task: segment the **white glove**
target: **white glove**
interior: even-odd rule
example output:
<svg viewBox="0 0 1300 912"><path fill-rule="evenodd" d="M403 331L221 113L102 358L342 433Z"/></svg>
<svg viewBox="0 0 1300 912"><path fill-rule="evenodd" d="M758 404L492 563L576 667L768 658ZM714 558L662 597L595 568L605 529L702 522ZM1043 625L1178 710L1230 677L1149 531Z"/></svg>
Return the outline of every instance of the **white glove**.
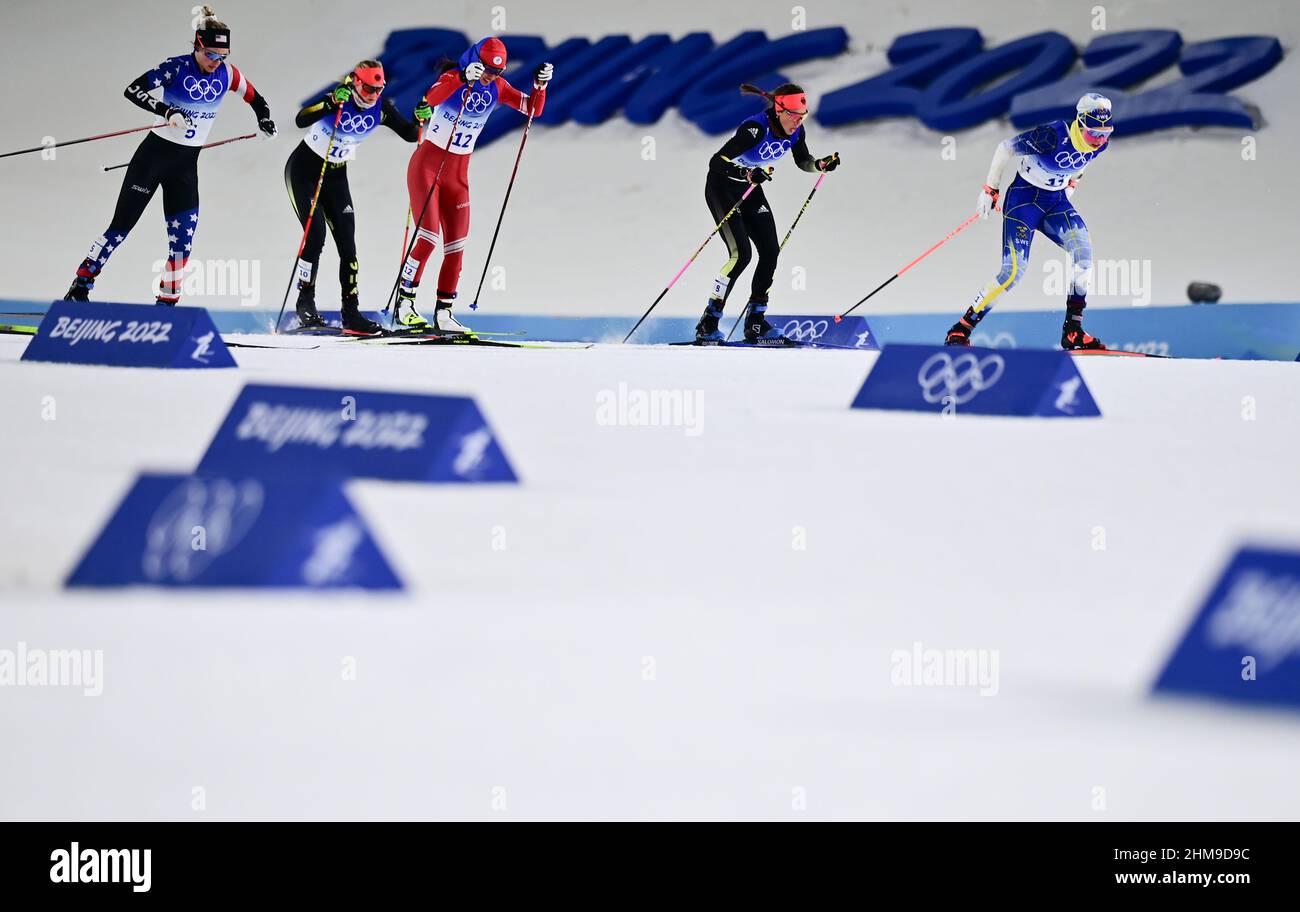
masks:
<svg viewBox="0 0 1300 912"><path fill-rule="evenodd" d="M168 109L165 115L168 125L172 128L178 130L185 130L193 127L193 123L189 116L182 110L173 107Z"/></svg>
<svg viewBox="0 0 1300 912"><path fill-rule="evenodd" d="M1071 199L1077 187L1077 181L1074 179L1070 179L1067 184L1065 192L1067 199Z"/></svg>
<svg viewBox="0 0 1300 912"><path fill-rule="evenodd" d="M981 219L987 219L990 212L998 210L997 203L999 192L996 188L986 185L982 189L977 205L977 212Z"/></svg>
<svg viewBox="0 0 1300 912"><path fill-rule="evenodd" d="M554 69L552 64L548 62L540 66L536 71L534 75L534 83L540 87L544 87L552 78Z"/></svg>
<svg viewBox="0 0 1300 912"><path fill-rule="evenodd" d="M464 69L464 75L467 82L472 83L478 81L483 75L485 71L484 65L478 61L473 61Z"/></svg>

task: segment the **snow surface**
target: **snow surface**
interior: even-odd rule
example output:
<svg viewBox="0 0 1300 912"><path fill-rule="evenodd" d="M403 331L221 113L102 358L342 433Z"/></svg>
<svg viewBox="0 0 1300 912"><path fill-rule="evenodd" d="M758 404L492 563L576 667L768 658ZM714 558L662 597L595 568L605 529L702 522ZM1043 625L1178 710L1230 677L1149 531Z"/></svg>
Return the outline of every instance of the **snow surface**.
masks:
<svg viewBox="0 0 1300 912"><path fill-rule="evenodd" d="M0 712L9 747L0 754L0 818L228 818L1295 819L1300 718L1148 696L1151 681L1231 552L1244 540L1300 546L1300 491L1292 481L1300 392L1296 364L1084 358L1079 366L1106 416L1098 420L947 419L847 409L875 356L849 352L596 347L589 351L393 350L326 341L317 351L236 350L240 371L157 372L15 363L25 341L0 336L0 379L6 410L0 457L8 481L0 540L0 646L104 650L104 694L96 699L65 688L0 688ZM523 479L519 486L449 487L354 481L348 490L410 589L401 596L61 592L60 584L140 469L191 469L244 381L474 394ZM923 648L998 650L998 691L891 685L891 654ZM704 405L698 436L679 428L600 425L598 396L619 387L699 392ZM192 788L206 789L206 811L191 810ZM1244 396L1254 397L1256 420L1242 420ZM356 660L356 681L342 679L346 656ZM51 396L56 420L41 419Z"/></svg>

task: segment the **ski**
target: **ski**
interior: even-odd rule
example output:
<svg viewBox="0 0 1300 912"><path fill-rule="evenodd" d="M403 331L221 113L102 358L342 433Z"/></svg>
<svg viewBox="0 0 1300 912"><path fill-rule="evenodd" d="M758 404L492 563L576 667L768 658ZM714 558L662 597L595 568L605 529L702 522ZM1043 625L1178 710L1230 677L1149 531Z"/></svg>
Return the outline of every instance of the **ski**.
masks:
<svg viewBox="0 0 1300 912"><path fill-rule="evenodd" d="M817 345L788 339L780 342L754 343L739 341L702 342L694 340L668 343L673 346L691 346L707 348L718 347L729 347L751 349L770 349L809 348L818 347ZM829 348L833 346L820 346Z"/></svg>
<svg viewBox="0 0 1300 912"><path fill-rule="evenodd" d="M367 336L363 335L347 334L348 338L364 341L382 340L393 344L430 339L446 338L446 336L437 333L399 330L385 330L381 334ZM468 334L475 337L518 337L526 335L526 331L512 331L510 332L476 332Z"/></svg>
<svg viewBox="0 0 1300 912"><path fill-rule="evenodd" d="M228 341L223 338L224 345L229 348L243 348L256 349L301 351L314 350L321 348L320 344L310 345L271 345L237 342Z"/></svg>
<svg viewBox="0 0 1300 912"><path fill-rule="evenodd" d="M32 326L5 324L0 324L0 333L6 334L29 335L34 335L37 331L38 327Z"/></svg>
<svg viewBox="0 0 1300 912"><path fill-rule="evenodd" d="M279 331L278 335L319 336L344 336L343 328L334 326L316 327L301 327L301 326Z"/></svg>
<svg viewBox="0 0 1300 912"><path fill-rule="evenodd" d="M1155 358L1170 359L1174 356L1139 352L1126 351L1103 349L1105 350L1068 350L1067 353L1076 356L1114 356Z"/></svg>
<svg viewBox="0 0 1300 912"><path fill-rule="evenodd" d="M563 349L582 350L594 347L594 343L555 343L533 342L510 342L479 338L473 335L466 336L432 336L409 339L374 338L361 341L369 341L388 346L409 346L470 345L486 347L559 350Z"/></svg>

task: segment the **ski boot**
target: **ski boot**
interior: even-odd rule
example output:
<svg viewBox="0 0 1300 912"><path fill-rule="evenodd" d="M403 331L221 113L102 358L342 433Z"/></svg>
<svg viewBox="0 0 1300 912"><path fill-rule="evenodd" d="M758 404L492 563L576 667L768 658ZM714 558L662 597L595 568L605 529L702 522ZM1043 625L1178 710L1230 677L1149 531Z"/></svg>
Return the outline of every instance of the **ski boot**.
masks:
<svg viewBox="0 0 1300 912"><path fill-rule="evenodd" d="M767 302L750 301L748 305L744 321L744 339L747 344L764 347L795 347L799 344L786 337L766 320L765 314L767 309Z"/></svg>
<svg viewBox="0 0 1300 912"><path fill-rule="evenodd" d="M341 311L343 331L345 335L370 336L378 336L384 333L383 328L377 323L364 316L359 309L359 301L357 296L347 296L342 299Z"/></svg>
<svg viewBox="0 0 1300 912"><path fill-rule="evenodd" d="M1084 331L1082 325L1082 313L1086 306L1085 300L1081 297L1072 295L1067 300L1067 316L1063 324L1061 347L1065 350L1107 350L1105 344L1100 340Z"/></svg>
<svg viewBox="0 0 1300 912"><path fill-rule="evenodd" d="M94 279L78 275L74 280L63 298L64 301L89 302L89 292L93 289Z"/></svg>
<svg viewBox="0 0 1300 912"><path fill-rule="evenodd" d="M988 312L977 313L973 307L968 307L962 318L949 329L944 342L946 346L971 346L971 336L975 327Z"/></svg>
<svg viewBox="0 0 1300 912"><path fill-rule="evenodd" d="M298 329L308 330L313 329L321 329L327 326L326 322L319 314L316 308L314 297L314 285L301 284L299 288L298 297L295 305L295 309L298 319Z"/></svg>
<svg viewBox="0 0 1300 912"><path fill-rule="evenodd" d="M399 329L414 334L432 332L432 327L428 320L419 313L415 306L417 288L403 282L399 287L395 307L395 323Z"/></svg>
<svg viewBox="0 0 1300 912"><path fill-rule="evenodd" d="M1063 326L1061 346L1065 350L1107 350L1106 345L1100 340L1084 331L1081 324L1067 321Z"/></svg>
<svg viewBox="0 0 1300 912"><path fill-rule="evenodd" d="M720 345L725 341L725 337L719 328L719 321L722 315L724 305L722 301L711 298L695 329L695 345Z"/></svg>
<svg viewBox="0 0 1300 912"><path fill-rule="evenodd" d="M450 293L438 292L433 323L433 332L438 335L445 336L473 336L473 331L459 322L452 314L452 308L456 293Z"/></svg>

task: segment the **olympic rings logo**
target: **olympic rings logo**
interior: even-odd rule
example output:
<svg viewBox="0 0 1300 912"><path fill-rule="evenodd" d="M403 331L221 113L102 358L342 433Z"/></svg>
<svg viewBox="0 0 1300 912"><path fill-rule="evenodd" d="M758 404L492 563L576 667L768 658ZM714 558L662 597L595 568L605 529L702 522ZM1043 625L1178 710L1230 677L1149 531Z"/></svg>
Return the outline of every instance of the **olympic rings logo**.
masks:
<svg viewBox="0 0 1300 912"><path fill-rule="evenodd" d="M492 101L492 95L488 92L484 92L472 91L467 94L465 101L465 112L476 115L486 112L491 105Z"/></svg>
<svg viewBox="0 0 1300 912"><path fill-rule="evenodd" d="M363 133L372 129L376 122L371 114L355 115L345 112L340 118L339 123L340 130L345 133Z"/></svg>
<svg viewBox="0 0 1300 912"><path fill-rule="evenodd" d="M1073 153L1067 150L1062 150L1056 154L1055 159L1056 164L1061 167L1073 169L1079 169L1090 160L1091 153Z"/></svg>
<svg viewBox="0 0 1300 912"><path fill-rule="evenodd" d="M787 337L795 341L814 341L824 335L829 327L829 322L825 320L802 320L792 319L785 324L780 331Z"/></svg>
<svg viewBox="0 0 1300 912"><path fill-rule="evenodd" d="M789 149L791 144L788 140L781 142L766 142L760 145L757 151L759 158L764 161L780 157Z"/></svg>
<svg viewBox="0 0 1300 912"><path fill-rule="evenodd" d="M193 100L209 102L216 100L224 90L224 86L219 79L208 80L198 79L193 76L187 76L183 82L183 86Z"/></svg>
<svg viewBox="0 0 1300 912"><path fill-rule="evenodd" d="M970 401L977 395L996 384L1005 370L1005 362L1000 355L992 354L980 357L973 353L964 353L954 356L944 351L933 355L923 363L916 377L925 401L934 404L948 400L947 404L959 405Z"/></svg>

